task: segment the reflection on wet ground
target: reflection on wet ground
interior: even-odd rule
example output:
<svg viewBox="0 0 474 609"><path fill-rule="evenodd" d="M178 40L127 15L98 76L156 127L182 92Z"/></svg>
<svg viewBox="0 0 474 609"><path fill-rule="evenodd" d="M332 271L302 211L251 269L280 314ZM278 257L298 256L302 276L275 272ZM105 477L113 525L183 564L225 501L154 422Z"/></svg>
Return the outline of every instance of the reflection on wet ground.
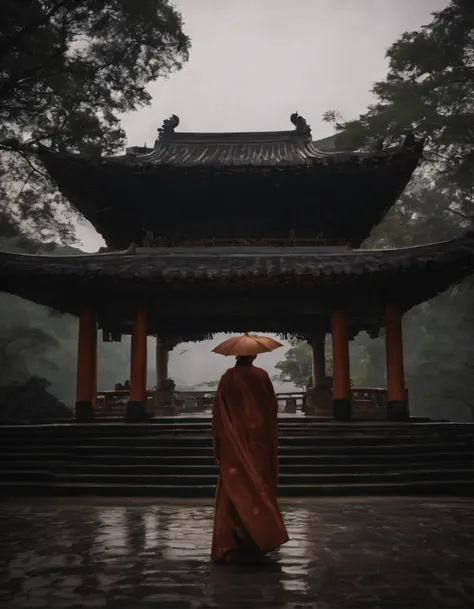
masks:
<svg viewBox="0 0 474 609"><path fill-rule="evenodd" d="M377 608L457 608L474 606L474 510L471 503L459 501L399 499L337 500L293 502L281 504L292 541L259 567L213 567L209 562L213 511L212 504L202 502L184 503L118 499L71 499L5 501L0 507L0 606L13 609L31 607L82 607L196 609L233 607L238 608Z"/></svg>

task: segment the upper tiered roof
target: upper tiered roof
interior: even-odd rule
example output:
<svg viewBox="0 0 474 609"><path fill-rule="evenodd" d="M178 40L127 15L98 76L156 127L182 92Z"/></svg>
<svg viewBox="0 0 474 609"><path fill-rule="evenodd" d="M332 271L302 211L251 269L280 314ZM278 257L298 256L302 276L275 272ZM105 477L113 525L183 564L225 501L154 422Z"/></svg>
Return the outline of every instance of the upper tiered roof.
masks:
<svg viewBox="0 0 474 609"><path fill-rule="evenodd" d="M331 151L321 151L311 137L311 130L304 119L296 113L291 116L291 120L295 126L295 130L268 132L243 132L213 133L175 132L180 120L175 115L166 121L159 131L159 136L153 149L139 148L131 148L127 150L128 155L134 155L138 162L144 165L153 165L166 164L184 167L200 166L225 167L251 166L256 167L264 166L273 167L278 166L282 167L306 165L317 160L326 160L338 153Z"/></svg>
<svg viewBox="0 0 474 609"><path fill-rule="evenodd" d="M246 240L254 245L267 239L294 244L302 239L358 247L394 203L406 186L422 155L422 145L409 136L400 147L364 152L339 152L319 149L311 137L311 130L304 119L296 113L290 117L295 127L292 131L244 133L186 133L175 131L180 121L175 115L163 123L153 149L142 147L129 148L124 156L105 157L40 150L40 157L61 191L104 237L111 248L126 248L131 241L141 245L150 238L162 246L198 244L204 240Z"/></svg>

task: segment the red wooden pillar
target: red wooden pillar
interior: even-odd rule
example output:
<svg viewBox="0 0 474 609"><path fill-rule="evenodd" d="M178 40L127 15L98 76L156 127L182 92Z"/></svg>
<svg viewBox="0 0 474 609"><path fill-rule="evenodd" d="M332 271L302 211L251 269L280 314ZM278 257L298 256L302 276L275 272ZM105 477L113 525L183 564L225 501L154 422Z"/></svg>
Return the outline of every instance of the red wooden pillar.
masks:
<svg viewBox="0 0 474 609"><path fill-rule="evenodd" d="M349 332L348 315L346 311L342 310L333 310L331 317L332 344L333 366L333 413L336 420L346 421L350 420L352 415L351 398L350 370L349 351Z"/></svg>
<svg viewBox="0 0 474 609"><path fill-rule="evenodd" d="M90 421L93 419L95 402L94 393L96 390L97 366L97 320L95 311L92 308L88 307L82 310L79 317L78 351L77 366L76 395L75 414L77 420Z"/></svg>
<svg viewBox="0 0 474 609"><path fill-rule="evenodd" d="M387 303L386 308L386 365L387 387L387 415L390 420L405 420L409 417L405 383L403 348L402 325L402 311L399 305L395 303Z"/></svg>
<svg viewBox="0 0 474 609"><path fill-rule="evenodd" d="M127 422L138 422L145 421L147 417L146 409L147 395L147 389L146 385L147 377L147 316L145 307L138 307L134 310L132 321L131 344L130 381L130 388L129 401L127 405L126 418Z"/></svg>

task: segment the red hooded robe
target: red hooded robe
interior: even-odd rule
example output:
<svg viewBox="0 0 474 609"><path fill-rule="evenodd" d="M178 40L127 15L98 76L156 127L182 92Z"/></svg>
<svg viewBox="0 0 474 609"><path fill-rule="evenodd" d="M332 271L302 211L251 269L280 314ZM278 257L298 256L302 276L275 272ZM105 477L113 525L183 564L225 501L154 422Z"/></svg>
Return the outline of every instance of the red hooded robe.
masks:
<svg viewBox="0 0 474 609"><path fill-rule="evenodd" d="M212 561L217 562L229 562L262 555L277 548L289 540L277 501L278 469L278 424L277 420L278 402L268 373L246 361L238 362L235 367L226 371L220 380L213 412L213 431L214 455L220 466L220 475L217 488L214 527L212 545Z"/></svg>

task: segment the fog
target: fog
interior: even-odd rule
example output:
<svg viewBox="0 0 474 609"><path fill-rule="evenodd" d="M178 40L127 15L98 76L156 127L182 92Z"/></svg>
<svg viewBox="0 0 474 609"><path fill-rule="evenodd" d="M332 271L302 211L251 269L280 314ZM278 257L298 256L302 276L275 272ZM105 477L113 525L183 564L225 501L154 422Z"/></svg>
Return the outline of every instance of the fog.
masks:
<svg viewBox="0 0 474 609"><path fill-rule="evenodd" d="M230 335L217 334L213 340L203 341L199 343L184 343L177 346L170 354L170 375L177 384L193 385L203 382L218 380L225 370L235 364L233 358L220 356L211 352L213 347ZM271 374L275 373L275 364L282 359L288 346L288 342L280 340L285 346L273 352L259 355L255 364L265 369ZM295 387L290 384L275 385L275 390L280 391L291 391Z"/></svg>
<svg viewBox="0 0 474 609"><path fill-rule="evenodd" d="M186 32L192 39L190 62L179 73L148 87L153 99L151 106L123 117L122 124L127 134L129 145L152 145L163 120L173 114L180 116L180 131L254 131L290 129L289 115L297 110L311 124L314 140L331 135L328 125L322 122L322 114L329 109L338 109L346 119L362 113L372 99L370 91L373 82L386 74L385 50L404 32L429 22L431 13L446 6L447 0L275 0L176 0L175 4L182 12ZM224 335L218 335L213 341L178 346L170 356L170 376L189 385L218 378L231 363L229 359L210 353L211 349ZM89 224L76 227L82 249L92 253L105 243ZM259 357L260 365L273 374L275 363L283 357L284 349Z"/></svg>

